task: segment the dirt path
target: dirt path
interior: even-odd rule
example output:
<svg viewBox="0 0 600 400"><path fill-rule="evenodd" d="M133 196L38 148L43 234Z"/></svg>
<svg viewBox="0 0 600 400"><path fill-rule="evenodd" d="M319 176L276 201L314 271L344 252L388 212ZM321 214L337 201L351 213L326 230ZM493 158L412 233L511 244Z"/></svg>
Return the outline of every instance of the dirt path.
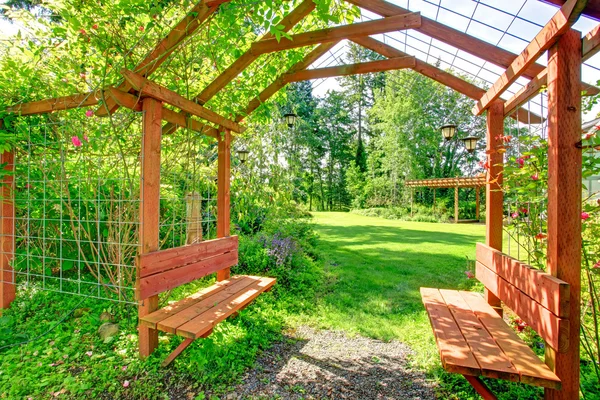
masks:
<svg viewBox="0 0 600 400"><path fill-rule="evenodd" d="M228 399L405 399L434 399L433 384L427 381L422 373L411 369L408 360L412 350L398 341L386 342L360 337L350 338L342 332L326 331L316 331L307 327L302 327L294 332L288 334L285 339L263 354L255 366L244 378L243 383L221 398Z"/></svg>

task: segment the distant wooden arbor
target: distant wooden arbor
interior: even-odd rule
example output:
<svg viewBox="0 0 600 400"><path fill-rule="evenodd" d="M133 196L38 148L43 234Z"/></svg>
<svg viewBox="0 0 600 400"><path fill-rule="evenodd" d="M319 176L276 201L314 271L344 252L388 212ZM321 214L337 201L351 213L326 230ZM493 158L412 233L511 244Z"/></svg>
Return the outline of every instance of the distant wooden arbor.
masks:
<svg viewBox="0 0 600 400"><path fill-rule="evenodd" d="M243 120L289 82L345 75L409 68L439 82L476 101L474 111L477 115L487 112L487 153L489 168L486 179L486 249L480 260L487 262L478 277L486 284L485 304L498 308L501 299L520 310L524 303L535 306L540 298L522 295L524 286L504 285L502 245L503 195L501 190L503 157L498 150L506 116L527 123L541 123L543 118L519 108L544 87L548 88L549 183L548 234L548 274L571 286L567 309L547 309L556 321L564 312L570 316L560 323L561 336L569 346L558 346L554 335L547 348L546 364L556 380L521 379L526 375L511 363L511 357L501 359L510 373L499 373L491 367L485 353L464 353L461 343L479 349L498 340L484 325L474 334L473 328L489 310L484 308L468 317L474 325L461 325L445 332L459 335L445 338L444 331L435 330L444 366L449 367L448 360L470 362L469 368L448 369L464 375L485 398L495 398L477 377L481 375L536 384L547 381L546 399L579 399L579 360L581 237L580 213L581 201L581 152L579 148L581 119L581 93L597 94L599 89L581 82L581 63L600 49L600 26L583 37L571 27L581 14L600 16L599 2L582 0L550 1L562 7L521 54L517 55L455 29L383 0L345 0L383 17L377 20L295 34L277 41L269 32L248 49L197 96L188 99L150 80L151 75L228 0L202 0L132 71L122 70L123 83L92 92L16 105L6 110L25 116L100 104L95 115L106 116L123 107L144 112L143 132L144 150L142 208L140 213L141 249L138 279L140 327L140 354L149 355L157 345L159 325L156 294L170 288L165 274L178 277L178 284L216 271L220 284L178 305L176 311L188 315L200 301L206 308L218 292L238 295L235 290L227 292L226 285L236 285L229 277L229 268L237 260L237 246L230 238L229 193L231 134L244 132ZM173 134L180 126L214 137L218 142L218 235L223 240L202 244L196 250L180 249L184 254L174 257L171 253L154 256L154 262L146 264L157 248L157 195L160 182L160 145L162 135ZM487 91L370 36L410 28L507 70ZM261 55L303 46L316 46L300 61L281 75L234 117L227 118L203 106ZM14 205L11 200L13 177L9 173L4 180L2 203L0 271L3 279L0 288L0 308L8 307L15 295L11 262L14 245ZM387 60L311 70L307 68L344 38L383 55ZM182 333L186 338L174 356L194 339L209 334L213 325L245 305L259 292L267 289L275 282L249 277L244 292L205 324L196 324ZM437 293L425 293L426 304L433 321L452 323L468 304L457 298L442 304ZM287 33L316 8L312 0L304 0L279 23ZM531 82L507 101L499 97L521 75ZM13 153L3 153L1 161L9 172L13 167ZM548 49L548 68L535 62ZM548 314L520 315L533 326L532 320ZM553 286L544 286L546 295L554 296ZM190 325L181 314L178 323ZM154 277L158 283L145 286ZM168 323L162 330L174 329Z"/></svg>
<svg viewBox="0 0 600 400"><path fill-rule="evenodd" d="M409 180L405 181L405 186L411 188L411 211L412 213L413 197L413 189L422 187L431 188L433 189L433 206L435 209L436 199L436 188L455 188L454 203L454 222L459 223L459 188L475 188L476 204L476 219L480 220L480 188L485 187L486 183L485 175L479 177L468 177L446 178L427 179L417 180Z"/></svg>

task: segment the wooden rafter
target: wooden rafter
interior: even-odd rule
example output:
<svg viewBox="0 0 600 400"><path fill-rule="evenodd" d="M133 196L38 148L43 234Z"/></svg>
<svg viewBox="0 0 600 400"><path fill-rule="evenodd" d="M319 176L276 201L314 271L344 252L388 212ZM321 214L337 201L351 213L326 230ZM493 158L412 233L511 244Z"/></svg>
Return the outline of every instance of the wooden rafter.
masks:
<svg viewBox="0 0 600 400"><path fill-rule="evenodd" d="M539 93L547 84L547 69L545 69L510 98L506 101L504 111L505 116L512 114L515 109L528 101ZM595 54L600 50L600 25L598 25L583 38L582 43L582 59L586 60Z"/></svg>
<svg viewBox="0 0 600 400"><path fill-rule="evenodd" d="M256 60L259 56L252 53L250 49L237 59L199 94L194 100L199 104L203 106L245 69ZM313 0L305 0L289 14L281 20L280 25L283 26L282 30L287 32L312 11L316 6ZM163 134L173 133L177 129L177 125L167 123L163 128ZM267 40L273 38L272 33L267 33L259 40Z"/></svg>
<svg viewBox="0 0 600 400"><path fill-rule="evenodd" d="M238 133L242 133L245 129L237 123L226 118L192 101L187 99L182 96L139 75L125 69L124 68L121 72L124 77L134 89L140 92L142 96L151 97L169 104L180 109L185 112L196 116L228 129L230 129Z"/></svg>
<svg viewBox="0 0 600 400"><path fill-rule="evenodd" d="M95 91L86 93L59 97L55 98L25 103L9 107L5 110L8 112L17 113L21 115L30 115L48 113L55 111L91 106L98 104L99 100L102 96L102 91Z"/></svg>
<svg viewBox="0 0 600 400"><path fill-rule="evenodd" d="M218 9L219 5L230 0L208 1L201 0L158 44L138 65L133 71L145 77L149 77L172 53L184 40L196 31L202 24L207 19ZM119 107L108 98L105 104L96 111L96 116L104 116L115 111ZM125 80L118 87L119 90L127 92L132 88Z"/></svg>
<svg viewBox="0 0 600 400"><path fill-rule="evenodd" d="M479 100L486 91L460 78L416 58L416 65L414 70L472 99ZM390 58L395 57L405 57L407 54L389 45L369 37L352 38L355 43ZM541 117L533 113L530 113L523 109L519 109L518 114L514 118L524 123L540 124L543 120Z"/></svg>
<svg viewBox="0 0 600 400"><path fill-rule="evenodd" d="M174 111L163 107L162 114L162 119L179 127L190 129L208 136L216 138L218 134L218 130L208 125L204 124L189 117L186 113ZM116 88L110 88L106 91L119 106L128 108L135 111L142 111L142 99L131 94L121 91Z"/></svg>
<svg viewBox="0 0 600 400"><path fill-rule="evenodd" d="M526 69L530 65L534 64L539 57L547 50L575 23L586 4L588 0L569 0L553 17L542 29L505 71L479 101L473 109L473 113L480 116L492 103L500 97L502 93L508 89L511 84L515 82Z"/></svg>
<svg viewBox="0 0 600 400"><path fill-rule="evenodd" d="M421 27L414 29L421 33L501 67L508 68L517 55L487 42L476 38L470 35L423 16ZM346 1L379 15L386 17L405 14L411 11L383 0L346 0ZM542 64L533 63L525 69L523 76L531 79L538 75L545 68ZM595 95L600 93L599 89L582 82L583 90L585 90L587 95Z"/></svg>
<svg viewBox="0 0 600 400"><path fill-rule="evenodd" d="M585 8L582 13L582 14L600 21L600 0L588 0L587 4ZM564 0L540 0L541 2L552 4L560 7L567 2Z"/></svg>
<svg viewBox="0 0 600 400"><path fill-rule="evenodd" d="M357 36L361 36L386 33L391 31L418 28L421 24L421 18L420 13L407 13L405 14L381 19L314 31L293 35L289 38L283 38L279 41L276 39L263 40L255 43L251 46L251 51L255 54L261 54L317 44L351 38Z"/></svg>
<svg viewBox="0 0 600 400"><path fill-rule="evenodd" d="M405 186L408 187L450 188L461 187L474 188L486 186L486 180L485 176L479 176L477 177L468 177L446 178L411 180L405 180Z"/></svg>
<svg viewBox="0 0 600 400"><path fill-rule="evenodd" d="M325 68L305 70L289 74L285 74L283 80L287 83L315 79L320 79L332 77L371 73L408 68L414 68L416 64L414 57L409 56L405 57L392 58L385 60L380 60L369 62L359 63Z"/></svg>

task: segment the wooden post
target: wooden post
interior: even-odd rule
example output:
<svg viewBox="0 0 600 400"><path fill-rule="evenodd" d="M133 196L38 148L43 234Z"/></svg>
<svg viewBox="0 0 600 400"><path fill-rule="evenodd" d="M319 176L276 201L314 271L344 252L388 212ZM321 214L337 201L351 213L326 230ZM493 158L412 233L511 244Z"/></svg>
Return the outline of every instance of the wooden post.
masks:
<svg viewBox="0 0 600 400"><path fill-rule="evenodd" d="M414 193L414 189L411 187L410 208L410 212L412 218L413 215L413 211Z"/></svg>
<svg viewBox="0 0 600 400"><path fill-rule="evenodd" d="M458 223L459 213L459 190L458 186L455 187L454 204L455 211L454 209L454 222L457 223Z"/></svg>
<svg viewBox="0 0 600 400"><path fill-rule="evenodd" d="M10 263L14 256L14 238L15 216L13 192L14 188L14 153L12 152L5 152L0 155L0 164L7 163L3 170L9 174L4 176L0 190L0 315L2 315L2 309L8 308L11 303L15 298L15 275ZM0 127L3 125L0 119Z"/></svg>
<svg viewBox="0 0 600 400"><path fill-rule="evenodd" d="M476 203L476 219L479 220L480 218L480 189L479 187L475 187Z"/></svg>
<svg viewBox="0 0 600 400"><path fill-rule="evenodd" d="M437 189L433 188L433 210L435 213L436 199L436 190Z"/></svg>
<svg viewBox="0 0 600 400"><path fill-rule="evenodd" d="M186 222L187 226L186 241L186 245L202 242L202 233L203 235L202 227L201 198L200 193L192 192L186 195Z"/></svg>
<svg viewBox="0 0 600 400"><path fill-rule="evenodd" d="M581 70L581 33L571 29L549 50L548 71L548 141L549 148L548 173L548 195L547 272L570 284L569 337L569 345L567 353L558 353L546 345L546 363L552 367L562 382L562 390L545 390L545 399L575 400L579 398L580 364L580 309L581 273L581 213L582 179L582 155L576 144L581 141L581 94L580 90Z"/></svg>
<svg viewBox="0 0 600 400"><path fill-rule="evenodd" d="M145 98L143 102L143 127L141 173L140 236L141 254L159 250L160 185L161 140L162 124L162 103L152 98ZM139 352L142 357L149 356L158 345L158 331L139 324L138 328L139 332ZM140 318L158 309L158 294L140 301L138 311Z"/></svg>
<svg viewBox="0 0 600 400"><path fill-rule="evenodd" d="M230 149L231 133L227 128L218 138L218 182L217 205L217 237L226 237L230 235L230 171L231 153ZM230 267L217 272L217 280L220 281L230 278Z"/></svg>
<svg viewBox="0 0 600 400"><path fill-rule="evenodd" d="M503 102L495 101L487 111L487 125L486 136L487 146L486 151L488 155L487 161L489 166L487 173L486 196L486 244L491 247L498 250L502 251L503 225L503 193L501 189L503 168L503 155L497 151L501 143L501 138L504 132L504 113ZM487 302L502 315L501 303L500 299L485 288L484 294Z"/></svg>

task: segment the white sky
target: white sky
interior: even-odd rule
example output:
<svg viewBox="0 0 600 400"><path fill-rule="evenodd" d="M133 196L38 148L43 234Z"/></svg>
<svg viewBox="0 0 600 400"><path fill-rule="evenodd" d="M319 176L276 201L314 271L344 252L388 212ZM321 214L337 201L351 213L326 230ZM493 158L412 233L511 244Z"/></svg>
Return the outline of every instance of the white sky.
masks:
<svg viewBox="0 0 600 400"><path fill-rule="evenodd" d="M387 0L393 3L413 11L419 11L425 16L467 33L515 53L520 53L541 28L556 12L557 8L535 0ZM412 30L373 36L418 58L431 63L440 62L443 69L451 67L465 74L493 83L504 70L499 67ZM343 41L313 64L313 68L344 64L347 42ZM583 81L595 84L600 78L600 54L596 54L582 66ZM323 96L326 91L340 89L334 77L329 79L313 81L314 95ZM574 27L586 35L599 22L586 17L581 17ZM0 19L0 39L16 34L20 27ZM507 99L529 81L525 78L521 78L502 96ZM545 103L539 96L530 103L531 110L539 114ZM592 112L584 116L584 121L594 118L600 111L600 104ZM362 18L364 21L381 17L365 11ZM537 62L546 66L546 55L542 55Z"/></svg>

